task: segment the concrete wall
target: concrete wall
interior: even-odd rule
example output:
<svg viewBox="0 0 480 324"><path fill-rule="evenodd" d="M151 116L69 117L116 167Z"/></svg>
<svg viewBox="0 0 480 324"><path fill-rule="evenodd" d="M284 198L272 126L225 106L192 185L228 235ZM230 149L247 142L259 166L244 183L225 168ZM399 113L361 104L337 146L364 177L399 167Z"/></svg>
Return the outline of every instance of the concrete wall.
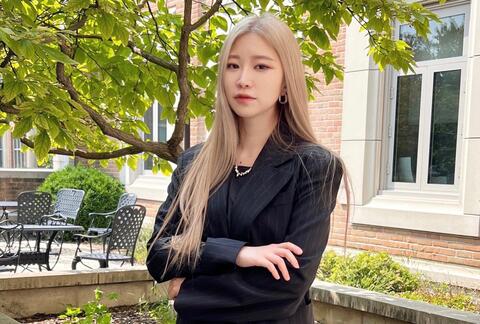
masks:
<svg viewBox="0 0 480 324"><path fill-rule="evenodd" d="M108 306L137 305L141 299L152 302L160 300L166 294L167 282L153 288L153 282L144 266L135 268L90 270L86 271L67 271L59 273L41 273L6 275L0 276L0 312L14 318L24 318L38 313L55 314L64 312L67 305L80 306L93 299L93 290L98 287L107 294L111 292L119 293L119 300L111 301L106 298L101 301ZM376 323L381 324L422 323L451 324L480 323L480 315L472 313L452 310L444 307L434 306L426 303L413 301L355 288L328 283L316 280L311 287L310 292L312 300L315 320L323 324L346 323L351 324Z"/></svg>
<svg viewBox="0 0 480 324"><path fill-rule="evenodd" d="M144 267L120 269L106 269L82 271L74 271L22 274L0 274L0 312L14 318L22 318L31 316L38 313L49 314L56 314L64 312L67 305L81 306L94 299L94 291L97 287L105 293L105 297L101 302L109 306L137 305L141 299L152 302L157 301L165 294L165 285L158 285L153 289L153 281ZM107 294L113 292L118 293L120 297L115 301L108 300Z"/></svg>

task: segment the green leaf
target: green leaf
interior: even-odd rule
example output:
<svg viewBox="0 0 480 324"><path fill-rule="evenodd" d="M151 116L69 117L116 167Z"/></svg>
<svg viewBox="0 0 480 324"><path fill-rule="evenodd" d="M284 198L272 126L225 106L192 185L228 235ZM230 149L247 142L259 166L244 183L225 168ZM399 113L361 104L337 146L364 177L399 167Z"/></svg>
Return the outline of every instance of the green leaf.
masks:
<svg viewBox="0 0 480 324"><path fill-rule="evenodd" d="M331 46L330 45L330 41L325 31L326 30L321 29L316 26L314 26L309 30L308 34L309 36L319 48L326 50L329 50Z"/></svg>
<svg viewBox="0 0 480 324"><path fill-rule="evenodd" d="M128 156L127 160L127 164L132 170L136 170L137 168L137 164L138 166L137 161L137 156Z"/></svg>
<svg viewBox="0 0 480 324"><path fill-rule="evenodd" d="M262 9L262 10L266 10L266 8L269 2L269 0L259 0L259 3Z"/></svg>
<svg viewBox="0 0 480 324"><path fill-rule="evenodd" d="M128 30L124 27L118 24L117 24L114 35L117 38L121 41L122 45L127 46L128 44L129 38L129 34Z"/></svg>
<svg viewBox="0 0 480 324"><path fill-rule="evenodd" d="M228 23L226 19L224 17L220 16L216 15L218 16L214 16L211 18L212 22L213 25L225 31L228 31ZM268 3L268 0L267 1Z"/></svg>
<svg viewBox="0 0 480 324"><path fill-rule="evenodd" d="M98 26L100 30L102 38L105 40L109 39L112 35L114 29L115 23L115 17L108 13L104 12L98 16L98 21L97 19Z"/></svg>
<svg viewBox="0 0 480 324"><path fill-rule="evenodd" d="M0 124L0 137L2 137L5 133L7 131L11 128L10 127L8 124Z"/></svg>
<svg viewBox="0 0 480 324"><path fill-rule="evenodd" d="M86 8L90 5L91 1L89 0L69 0L66 6L65 7L65 11L77 11L80 9Z"/></svg>
<svg viewBox="0 0 480 324"><path fill-rule="evenodd" d="M159 164L160 170L164 175L169 176L172 174L173 170L170 164L167 160L161 159L160 158Z"/></svg>
<svg viewBox="0 0 480 324"><path fill-rule="evenodd" d="M32 126L32 118L30 117L23 117L25 118L21 118L18 122L15 122L14 130L12 135L16 138L20 138L24 136L27 132L31 130Z"/></svg>
<svg viewBox="0 0 480 324"><path fill-rule="evenodd" d="M48 157L48 151L50 150L51 144L50 138L47 132L43 130L42 129L36 137L35 136L34 145L34 150L36 157L38 161L45 161Z"/></svg>
<svg viewBox="0 0 480 324"><path fill-rule="evenodd" d="M56 49L47 46L41 45L40 46L41 50L51 59L55 61L60 62L66 64L70 64L74 65L79 63L75 61L63 53Z"/></svg>

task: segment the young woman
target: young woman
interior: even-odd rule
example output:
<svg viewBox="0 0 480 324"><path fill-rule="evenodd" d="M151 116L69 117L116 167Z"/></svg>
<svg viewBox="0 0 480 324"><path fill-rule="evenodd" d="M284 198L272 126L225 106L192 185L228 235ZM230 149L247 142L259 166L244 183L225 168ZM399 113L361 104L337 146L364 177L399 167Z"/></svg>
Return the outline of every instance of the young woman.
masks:
<svg viewBox="0 0 480 324"><path fill-rule="evenodd" d="M344 169L342 161L326 148L317 143L309 120L305 76L300 51L295 38L288 26L269 13L260 17L252 16L243 19L228 36L220 52L215 121L206 142L186 150L181 154L168 189L168 197L158 211L154 233L149 243L147 266L154 279L159 282L171 280L168 293L178 314L177 323L283 323L307 324L314 323L309 291L328 239L331 213L335 206L336 196Z"/></svg>

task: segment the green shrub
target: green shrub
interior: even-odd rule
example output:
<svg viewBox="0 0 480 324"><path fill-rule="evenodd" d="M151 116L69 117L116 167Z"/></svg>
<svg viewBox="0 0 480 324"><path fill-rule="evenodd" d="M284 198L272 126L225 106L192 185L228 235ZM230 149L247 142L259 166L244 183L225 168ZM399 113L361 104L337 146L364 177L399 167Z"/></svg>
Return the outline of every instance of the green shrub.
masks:
<svg viewBox="0 0 480 324"><path fill-rule="evenodd" d="M55 202L57 192L63 188L81 189L85 191L85 195L76 223L87 228L90 224L91 220L88 215L91 212L105 212L115 210L119 198L124 191L124 186L116 179L96 169L83 167L76 167L68 166L68 167L50 174L41 185L38 190L51 193ZM105 226L108 221L104 219L99 219L98 226Z"/></svg>
<svg viewBox="0 0 480 324"><path fill-rule="evenodd" d="M445 283L436 283L428 281L423 281L419 288L415 291L411 292L405 292L398 295L401 297L414 300L423 301L428 303L447 307L464 311L476 312L480 312L480 304L476 304L474 298L470 292L470 294L461 290L457 291L452 287Z"/></svg>
<svg viewBox="0 0 480 324"><path fill-rule="evenodd" d="M419 285L419 276L410 272L406 267L396 262L387 253L375 253L363 252L355 256L340 257L332 251L328 251L323 258L317 274L318 278L322 280L384 293L397 293L410 291L414 291Z"/></svg>

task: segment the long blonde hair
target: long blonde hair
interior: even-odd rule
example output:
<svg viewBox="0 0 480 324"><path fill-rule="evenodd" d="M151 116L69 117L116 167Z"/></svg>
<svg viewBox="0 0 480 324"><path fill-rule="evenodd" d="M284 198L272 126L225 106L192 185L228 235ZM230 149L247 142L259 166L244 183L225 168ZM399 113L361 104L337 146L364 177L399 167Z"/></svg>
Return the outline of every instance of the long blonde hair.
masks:
<svg viewBox="0 0 480 324"><path fill-rule="evenodd" d="M179 269L186 265L195 267L199 259L201 242L204 227L209 196L226 180L234 165L237 146L239 142L238 121L228 103L223 83L223 78L227 63L227 58L234 43L238 37L247 33L254 33L262 37L276 50L284 70L284 78L288 96L288 103L282 106L279 119L286 123L291 133L296 137L306 142L320 145L316 139L308 116L308 96L305 78L305 73L300 50L294 35L287 25L271 14L265 14L261 16L249 16L243 19L235 26L226 39L219 55L218 76L216 88L215 119L209 136L196 156L184 172L183 180L177 193L173 200L155 240L160 237L176 212L180 212L180 219L176 229L174 239L165 245L170 251L164 275L170 265L175 264ZM274 141L284 148L289 149L289 144L284 141L280 135L279 122L271 135ZM341 159L328 149L322 146L326 150L331 152L331 165L328 169L335 171L337 162L346 170Z"/></svg>

